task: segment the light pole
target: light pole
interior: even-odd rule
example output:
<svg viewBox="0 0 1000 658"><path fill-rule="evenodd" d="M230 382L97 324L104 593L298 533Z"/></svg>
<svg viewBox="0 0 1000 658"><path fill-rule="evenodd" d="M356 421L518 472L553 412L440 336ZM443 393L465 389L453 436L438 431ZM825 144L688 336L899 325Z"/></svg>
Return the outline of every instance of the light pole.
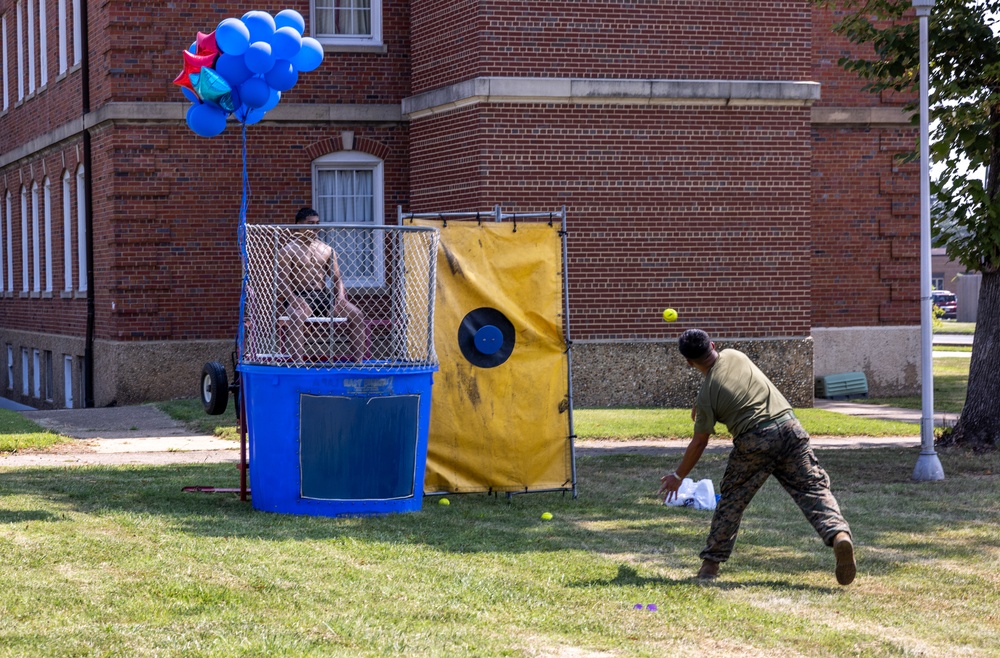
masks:
<svg viewBox="0 0 1000 658"><path fill-rule="evenodd" d="M934 446L933 401L931 269L929 141L928 20L935 0L911 0L919 21L920 125L919 148L920 170L920 202L921 242L920 285L922 411L921 420L921 450L911 478L920 481L944 480L944 472Z"/></svg>

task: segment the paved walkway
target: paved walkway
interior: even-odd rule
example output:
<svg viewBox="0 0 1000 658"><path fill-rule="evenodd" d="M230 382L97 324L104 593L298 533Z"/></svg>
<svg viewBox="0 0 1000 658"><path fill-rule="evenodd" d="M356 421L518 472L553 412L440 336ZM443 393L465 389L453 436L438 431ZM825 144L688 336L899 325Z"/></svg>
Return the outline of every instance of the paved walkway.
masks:
<svg viewBox="0 0 1000 658"><path fill-rule="evenodd" d="M25 417L48 429L77 440L57 446L50 451L0 455L0 467L99 465L214 463L239 461L239 443L194 432L151 405L88 409L20 410ZM576 455L585 456L619 453L630 454L667 454L684 451L687 439L652 439L633 441L595 440L577 440ZM816 400L815 407L846 414L919 423L919 411L840 401ZM911 437L813 437L813 445L818 449L884 447L914 447L920 444L918 428ZM708 449L716 451L728 450L731 444L726 440L713 440ZM954 417L935 418L936 423L954 422Z"/></svg>

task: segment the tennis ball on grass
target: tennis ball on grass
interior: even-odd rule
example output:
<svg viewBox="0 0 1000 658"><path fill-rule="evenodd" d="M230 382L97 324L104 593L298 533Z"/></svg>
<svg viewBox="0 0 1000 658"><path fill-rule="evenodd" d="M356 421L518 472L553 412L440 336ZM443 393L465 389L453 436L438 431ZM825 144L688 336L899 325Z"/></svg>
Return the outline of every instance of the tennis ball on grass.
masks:
<svg viewBox="0 0 1000 658"><path fill-rule="evenodd" d="M550 520L554 517L553 516L550 512L546 512L542 513L541 518L543 520Z"/></svg>
<svg viewBox="0 0 1000 658"><path fill-rule="evenodd" d="M450 504L450 500L446 498L442 498L438 500L438 504L440 505L449 506Z"/></svg>

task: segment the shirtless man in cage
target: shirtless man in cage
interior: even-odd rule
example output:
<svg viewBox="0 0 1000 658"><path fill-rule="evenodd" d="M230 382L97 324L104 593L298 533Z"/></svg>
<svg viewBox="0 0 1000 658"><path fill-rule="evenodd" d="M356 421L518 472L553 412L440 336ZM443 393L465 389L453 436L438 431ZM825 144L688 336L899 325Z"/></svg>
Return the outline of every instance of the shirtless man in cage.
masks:
<svg viewBox="0 0 1000 658"><path fill-rule="evenodd" d="M288 317L285 331L285 351L294 357L312 360L319 356L329 356L323 349L309 348L305 328L308 318L346 318L345 324L350 344L350 359L361 362L365 358L367 341L364 316L360 309L348 301L336 254L333 248L317 237L316 230L296 230L289 243L282 247L278 256L278 310ZM295 225L317 225L321 222L318 213L310 208L301 208L295 216Z"/></svg>

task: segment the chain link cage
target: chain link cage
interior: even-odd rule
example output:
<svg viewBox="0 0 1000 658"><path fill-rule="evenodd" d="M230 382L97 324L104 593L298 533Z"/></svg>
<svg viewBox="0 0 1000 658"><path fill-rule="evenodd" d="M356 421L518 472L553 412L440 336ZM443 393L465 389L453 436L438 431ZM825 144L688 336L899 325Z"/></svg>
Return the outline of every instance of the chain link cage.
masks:
<svg viewBox="0 0 1000 658"><path fill-rule="evenodd" d="M440 233L433 227L326 224L246 225L247 279L243 303L244 335L242 361L248 364L321 369L358 368L381 370L437 366L433 332L436 262Z"/></svg>

